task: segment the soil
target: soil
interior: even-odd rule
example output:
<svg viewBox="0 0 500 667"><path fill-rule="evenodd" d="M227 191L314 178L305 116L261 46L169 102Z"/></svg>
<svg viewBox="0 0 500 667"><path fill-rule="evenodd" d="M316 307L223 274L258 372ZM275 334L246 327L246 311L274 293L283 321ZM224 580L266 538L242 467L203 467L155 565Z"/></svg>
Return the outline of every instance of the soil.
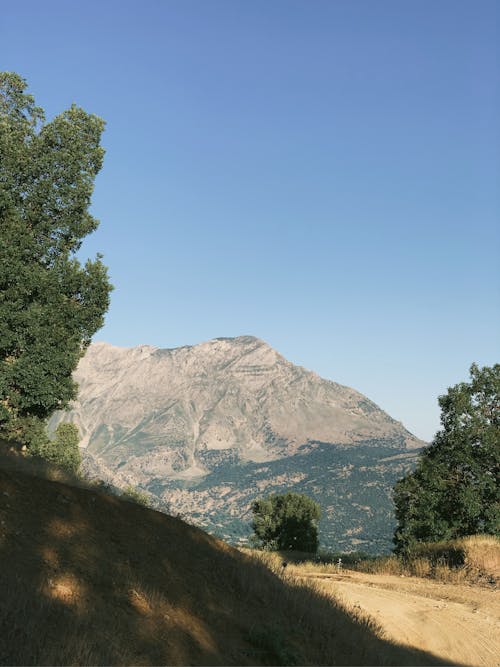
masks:
<svg viewBox="0 0 500 667"><path fill-rule="evenodd" d="M366 574L351 571L337 574L321 574L301 571L300 576L314 582L322 590L336 598L349 610L361 610L367 613L382 627L385 638L410 647L426 651L454 664L478 667L498 667L500 663L500 602L498 589L468 585L447 584L411 577Z"/></svg>

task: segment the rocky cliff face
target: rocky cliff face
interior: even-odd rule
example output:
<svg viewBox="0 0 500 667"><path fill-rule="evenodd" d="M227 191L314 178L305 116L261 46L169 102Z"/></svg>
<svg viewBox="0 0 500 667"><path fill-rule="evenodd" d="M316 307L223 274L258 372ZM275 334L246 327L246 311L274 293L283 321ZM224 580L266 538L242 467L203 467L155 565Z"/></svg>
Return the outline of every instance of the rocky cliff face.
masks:
<svg viewBox="0 0 500 667"><path fill-rule="evenodd" d="M101 343L92 344L74 375L80 387L78 400L69 412L55 415L50 426L62 420L76 422L82 436L82 445L96 462L133 484L151 490L177 510L205 525L219 527L222 535L229 522L236 534L244 532L241 527L248 518L248 506L257 494L302 486L310 479L311 461L324 457L334 465L336 460L356 459L361 451L372 452L375 461L382 457L410 464L414 457L411 453L424 444L364 396L352 389L321 378L314 373L292 364L264 342L254 337L246 336L230 339L215 339L199 345L168 349L146 346L124 349ZM263 469L269 471L258 485L255 480ZM322 495L321 483L311 495Z"/></svg>

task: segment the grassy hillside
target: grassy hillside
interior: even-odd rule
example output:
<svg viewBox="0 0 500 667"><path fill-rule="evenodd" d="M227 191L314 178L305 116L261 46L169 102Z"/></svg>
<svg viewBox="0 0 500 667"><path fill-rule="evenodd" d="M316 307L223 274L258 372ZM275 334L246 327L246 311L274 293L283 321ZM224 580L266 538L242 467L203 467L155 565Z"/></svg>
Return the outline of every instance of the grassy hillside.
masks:
<svg viewBox="0 0 500 667"><path fill-rule="evenodd" d="M6 665L105 665L269 665L278 664L379 665L429 665L442 663L428 655L397 647L382 639L371 622L349 616L331 600L306 587L285 580L274 570L183 521L97 491L46 478L54 472L45 466L42 477L33 474L21 459L0 459L0 663Z"/></svg>

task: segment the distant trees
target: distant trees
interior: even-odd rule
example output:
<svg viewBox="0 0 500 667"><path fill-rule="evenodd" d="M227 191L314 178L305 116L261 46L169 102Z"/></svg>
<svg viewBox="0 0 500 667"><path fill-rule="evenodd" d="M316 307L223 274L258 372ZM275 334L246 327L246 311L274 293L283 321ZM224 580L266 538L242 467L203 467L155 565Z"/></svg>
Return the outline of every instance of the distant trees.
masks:
<svg viewBox="0 0 500 667"><path fill-rule="evenodd" d="M478 533L500 534L500 365L480 368L474 363L470 370L471 382L459 383L438 399L442 411L441 420L442 427L429 447L423 451L415 471L407 475L395 485L394 498L398 523L394 537L396 553L408 553L417 542L446 540Z"/></svg>
<svg viewBox="0 0 500 667"><path fill-rule="evenodd" d="M75 256L84 238L98 227L98 221L88 213L95 176L101 168L104 152L99 143L105 122L74 105L46 124L43 111L26 91L26 82L16 73L2 72L0 76L0 437L26 443L30 448L45 430L45 421L54 411L65 407L77 392L72 373L95 332L101 327L109 302L110 284L100 256L82 266Z"/></svg>
<svg viewBox="0 0 500 667"><path fill-rule="evenodd" d="M280 495L273 495L255 501L252 506L253 518L252 526L254 533L254 542L267 550L291 550L311 552L316 552L318 547L318 533L317 524L321 514L320 506L306 495L295 493L287 493Z"/></svg>

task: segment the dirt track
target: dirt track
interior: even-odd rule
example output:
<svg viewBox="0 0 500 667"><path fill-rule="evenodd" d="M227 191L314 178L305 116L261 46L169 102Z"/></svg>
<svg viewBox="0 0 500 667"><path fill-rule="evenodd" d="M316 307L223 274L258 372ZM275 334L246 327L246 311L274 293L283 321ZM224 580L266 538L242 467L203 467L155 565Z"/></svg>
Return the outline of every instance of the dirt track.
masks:
<svg viewBox="0 0 500 667"><path fill-rule="evenodd" d="M417 578L386 575L371 575L348 571L340 574L328 574L308 572L301 570L299 575L315 582L318 587L337 598L348 608L360 609L372 616L383 629L385 636L399 643L424 650L447 660L452 664L482 667L498 667L500 663L500 603L498 590L471 586L439 583Z"/></svg>

